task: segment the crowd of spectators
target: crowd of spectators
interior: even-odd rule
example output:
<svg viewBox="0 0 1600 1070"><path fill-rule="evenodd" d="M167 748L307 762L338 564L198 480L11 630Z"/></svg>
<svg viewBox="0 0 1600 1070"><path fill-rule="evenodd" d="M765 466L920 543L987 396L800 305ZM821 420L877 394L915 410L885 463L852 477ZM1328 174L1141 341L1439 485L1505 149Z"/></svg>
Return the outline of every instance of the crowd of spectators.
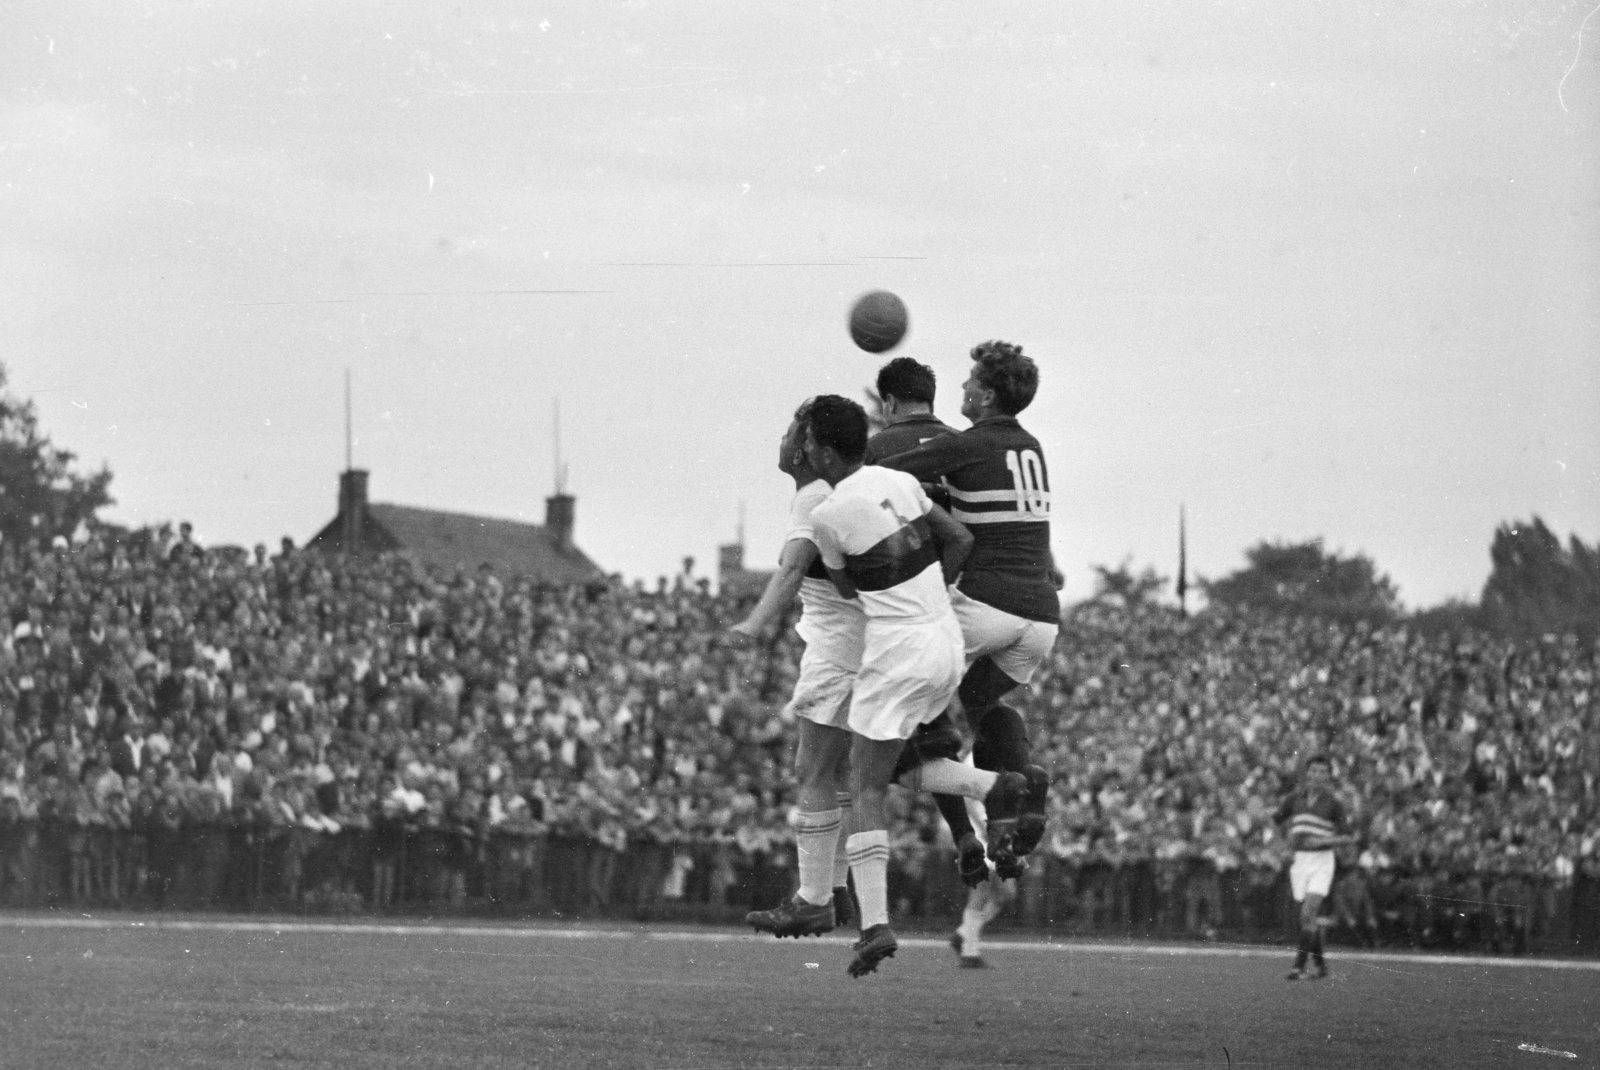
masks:
<svg viewBox="0 0 1600 1070"><path fill-rule="evenodd" d="M1030 708L1056 776L1054 850L1063 855L1098 854L1109 860L1201 854L1223 868L1276 863L1284 846L1271 814L1311 753L1327 754L1364 846L1355 860L1368 868L1526 873L1570 878L1576 866L1600 865L1595 820L1600 814L1600 748L1596 650L1568 635L1519 644L1478 635L1430 637L1403 627L1210 611L1186 619L1168 610L1087 604L1076 608Z"/></svg>
<svg viewBox="0 0 1600 1070"><path fill-rule="evenodd" d="M753 650L722 643L719 635L746 607L685 577L650 585L610 580L560 588L482 570L439 573L400 555L353 558L307 552L200 548L185 534L147 530L38 549L4 547L0 564L0 902L18 839L47 826L66 841L72 894L125 887L139 875L108 872L115 833L149 840L240 826L312 840L348 829L368 830L379 843L397 827L451 830L465 840L540 833L601 843L620 856L629 845L729 844L747 855L786 853L793 793L785 773L792 731L781 714L799 652L788 628ZM1154 863L1275 875L1288 860L1271 812L1310 752L1328 753L1362 843L1345 862L1377 879L1571 882L1576 873L1600 877L1596 649L1565 636L1518 644L1481 635L1430 637L1399 624L1385 626L1088 602L1069 612L1055 655L1020 703L1054 779L1049 855L1083 867ZM896 838L907 866L924 866L940 844L933 808L903 799ZM380 850L371 894L384 890Z"/></svg>
<svg viewBox="0 0 1600 1070"><path fill-rule="evenodd" d="M1369 942L1380 926L1431 942L1436 930L1473 926L1527 929L1533 918L1555 918L1577 875L1600 880L1600 711L1597 649L1569 635L1518 643L1481 634L1430 636L1406 626L1210 610L1188 618L1161 607L1087 603L1076 607L1029 707L1036 738L1046 740L1054 779L1051 852L1092 865L1148 861L1169 872L1195 868L1261 885L1281 872L1289 855L1272 813L1311 753L1327 754L1359 843L1340 852L1342 877L1334 893L1335 919Z"/></svg>

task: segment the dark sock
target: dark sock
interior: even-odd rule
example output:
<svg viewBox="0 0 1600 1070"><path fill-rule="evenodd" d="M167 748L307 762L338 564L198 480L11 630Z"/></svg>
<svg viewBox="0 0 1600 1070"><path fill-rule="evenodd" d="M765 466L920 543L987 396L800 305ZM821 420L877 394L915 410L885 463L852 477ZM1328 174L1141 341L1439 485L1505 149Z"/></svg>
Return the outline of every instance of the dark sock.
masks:
<svg viewBox="0 0 1600 1070"><path fill-rule="evenodd" d="M1315 930L1312 939L1311 953L1313 962L1319 966L1324 964L1323 950L1324 946L1324 933L1322 927L1318 926Z"/></svg>
<svg viewBox="0 0 1600 1070"><path fill-rule="evenodd" d="M1311 940L1309 934L1303 929L1299 937L1299 942L1295 965L1295 969L1300 970L1305 968L1311 948Z"/></svg>
<svg viewBox="0 0 1600 1070"><path fill-rule="evenodd" d="M959 796L935 794L933 798L951 833L953 842L959 844L963 836L974 832L964 798Z"/></svg>

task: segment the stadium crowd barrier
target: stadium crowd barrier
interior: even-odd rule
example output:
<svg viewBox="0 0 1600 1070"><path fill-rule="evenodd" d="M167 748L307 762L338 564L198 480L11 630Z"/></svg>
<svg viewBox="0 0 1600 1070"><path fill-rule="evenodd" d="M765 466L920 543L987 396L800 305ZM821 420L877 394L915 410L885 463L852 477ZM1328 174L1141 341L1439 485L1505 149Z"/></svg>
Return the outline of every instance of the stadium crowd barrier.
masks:
<svg viewBox="0 0 1600 1070"><path fill-rule="evenodd" d="M745 850L729 839L670 843L638 841L621 850L588 837L546 833L473 836L445 829L319 831L295 826L158 827L141 830L75 827L56 821L25 821L0 827L0 907L28 910L98 908L158 911L288 912L310 914L400 914L737 923L745 911L773 906L793 890L791 851ZM1116 865L1040 856L1018 882L1017 894L998 927L1043 935L1146 936L1269 942L1284 938L1296 923L1284 872L1262 868L1221 870L1204 860L1140 861ZM1335 942L1508 953L1592 953L1600 950L1600 882L1584 873L1567 882L1372 874L1345 868L1329 902L1328 921ZM912 928L947 928L958 919L965 894L944 851L928 844L922 850L897 850L890 870L890 896L895 923Z"/></svg>

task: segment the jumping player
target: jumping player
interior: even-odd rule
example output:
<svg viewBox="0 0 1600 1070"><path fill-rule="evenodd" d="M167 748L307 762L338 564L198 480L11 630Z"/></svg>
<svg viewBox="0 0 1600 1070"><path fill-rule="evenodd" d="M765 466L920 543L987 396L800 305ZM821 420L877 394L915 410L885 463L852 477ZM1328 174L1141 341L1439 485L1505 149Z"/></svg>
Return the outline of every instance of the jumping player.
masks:
<svg viewBox="0 0 1600 1070"><path fill-rule="evenodd" d="M804 428L811 401L799 407L780 441L779 470L795 479L796 490L779 566L747 618L729 628L735 640L751 640L766 632L799 596L803 610L795 629L806 643L792 697L785 712L796 720L799 735L794 767L798 793L795 827L800 887L783 918L767 918L772 912L751 912L746 921L780 936L820 935L846 920L849 902L845 886L848 863L844 848L852 807L847 778L851 736L846 723L850 694L861 659L865 618L858 603L841 597L830 580L818 556L810 513L833 489L806 462Z"/></svg>
<svg viewBox="0 0 1600 1070"><path fill-rule="evenodd" d="M877 374L876 387L887 426L869 439L863 462L872 465L935 439L958 434L933 413L937 385L934 370L908 357L898 357L885 364ZM933 796L957 847L957 865L963 882L973 889L990 875L983 842L975 832L966 798L938 793ZM929 758L960 758L964 746L960 732L947 712L917 728L904 749L896 773L897 782ZM940 507L948 506L948 497L941 488L923 488Z"/></svg>
<svg viewBox="0 0 1600 1070"><path fill-rule="evenodd" d="M830 496L812 510L812 524L821 557L841 595L859 600L866 618L863 654L847 721L854 736L850 760L857 830L846 841L861 914L862 934L847 972L862 977L897 950L897 940L888 925L887 881L888 843L885 798L905 742L915 728L942 713L960 684L963 642L946 587L961 570L974 538L946 512L930 502L915 478L861 463L867 440L866 415L858 404L835 395L814 400L807 419L806 455L814 471L834 487ZM1013 819L1028 784L1019 774L984 772L946 759L927 763L915 771L920 789L982 799L990 812Z"/></svg>
<svg viewBox="0 0 1600 1070"><path fill-rule="evenodd" d="M1053 647L1059 630L1061 578L1050 550L1051 495L1046 463L1039 440L1022 428L1015 417L1032 402L1038 387L1038 367L1016 344L990 340L971 349L972 371L963 386L961 413L973 422L968 431L931 440L879 463L929 482L942 481L950 492L952 516L973 533L974 545L951 600L964 637L966 669L958 693L974 736L973 757L978 768L1021 772L1029 782L1029 796L1015 823L989 815L989 856L1003 876L1021 871L1017 861L1034 850L1044 834L1049 774L1032 760L1025 726L1018 711L1000 702L1012 690L1027 683Z"/></svg>
<svg viewBox="0 0 1600 1070"><path fill-rule="evenodd" d="M1291 890L1294 900L1300 904L1300 939L1295 965L1286 978L1292 982L1307 977L1307 957L1311 958L1312 978L1319 979L1328 976L1323 951L1323 933L1318 921L1321 904L1329 892L1336 868L1334 847L1352 842L1352 837L1344 833L1345 811L1331 787L1331 764L1326 756L1314 755L1306 760L1303 783L1283 800L1276 813L1276 822L1288 822L1288 837L1294 853L1290 869Z"/></svg>

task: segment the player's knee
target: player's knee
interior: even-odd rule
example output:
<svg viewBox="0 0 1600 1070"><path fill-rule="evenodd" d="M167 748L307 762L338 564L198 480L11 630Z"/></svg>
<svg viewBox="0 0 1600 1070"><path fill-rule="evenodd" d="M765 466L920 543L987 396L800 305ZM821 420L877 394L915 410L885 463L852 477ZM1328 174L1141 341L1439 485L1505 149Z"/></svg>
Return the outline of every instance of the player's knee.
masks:
<svg viewBox="0 0 1600 1070"><path fill-rule="evenodd" d="M796 762L795 779L798 787L803 790L807 789L830 792L836 792L842 785L837 781L836 772L831 762L814 761Z"/></svg>
<svg viewBox="0 0 1600 1070"><path fill-rule="evenodd" d="M1010 706L998 705L986 713L975 728L973 756L975 764L984 769L1019 771L1030 762L1029 742L1026 727L1020 714Z"/></svg>
<svg viewBox="0 0 1600 1070"><path fill-rule="evenodd" d="M888 785L882 784L857 782L853 791L855 808L860 815L870 813L885 805L888 793Z"/></svg>
<svg viewBox="0 0 1600 1070"><path fill-rule="evenodd" d="M1019 685L999 668L989 656L977 658L964 675L958 688L958 697L969 714L986 710Z"/></svg>
<svg viewBox="0 0 1600 1070"><path fill-rule="evenodd" d="M959 760L962 744L962 738L953 721L947 715L941 715L933 721L919 727L907 742L902 750L894 770L894 779L902 783L908 774L935 759L944 758L952 760Z"/></svg>

